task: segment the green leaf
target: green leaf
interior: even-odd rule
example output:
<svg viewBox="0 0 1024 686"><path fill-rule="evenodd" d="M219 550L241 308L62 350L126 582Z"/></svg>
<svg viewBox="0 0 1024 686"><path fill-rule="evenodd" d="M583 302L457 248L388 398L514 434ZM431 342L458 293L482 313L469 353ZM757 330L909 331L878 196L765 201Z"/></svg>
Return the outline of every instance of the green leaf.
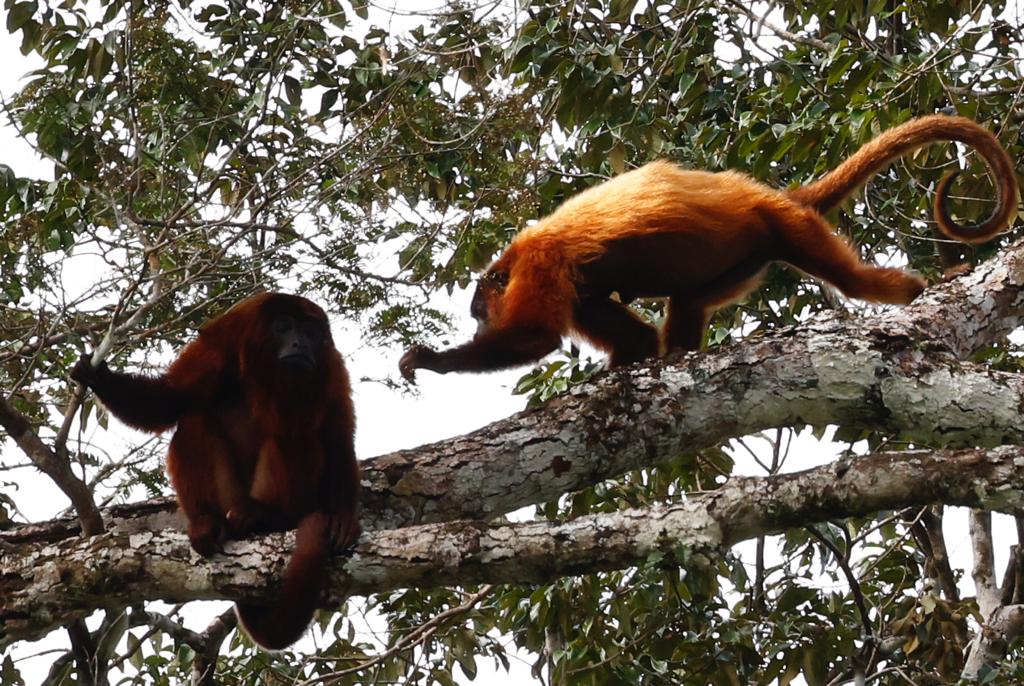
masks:
<svg viewBox="0 0 1024 686"><path fill-rule="evenodd" d="M626 158L627 152L625 146L620 142L616 142L608 152L608 156L609 164L615 174L620 174L626 171Z"/></svg>
<svg viewBox="0 0 1024 686"><path fill-rule="evenodd" d="M97 659L106 662L111 659L116 649L129 625L128 612L122 611L118 615L113 623L103 633L97 645Z"/></svg>
<svg viewBox="0 0 1024 686"><path fill-rule="evenodd" d="M142 670L144 663L144 656L140 641L134 634L128 633L126 637L126 645L127 649L131 654L130 663L138 670Z"/></svg>
<svg viewBox="0 0 1024 686"><path fill-rule="evenodd" d="M637 0L611 0L608 17L608 21L622 23L628 21L637 3Z"/></svg>
<svg viewBox="0 0 1024 686"><path fill-rule="evenodd" d="M299 106L301 103L301 97L302 89L298 80L290 75L285 75L282 80L285 90L287 99L290 104L294 106Z"/></svg>
<svg viewBox="0 0 1024 686"><path fill-rule="evenodd" d="M14 3L7 11L7 18L6 25L9 33L15 33L25 25L33 16L38 8L38 3L34 1L30 2L22 2Z"/></svg>
<svg viewBox="0 0 1024 686"><path fill-rule="evenodd" d="M321 95L320 112L320 116L324 115L335 105L339 98L340 93L338 89L329 89Z"/></svg>
<svg viewBox="0 0 1024 686"><path fill-rule="evenodd" d="M87 49L89 74L94 80L99 81L109 72L113 62L112 54L107 51L102 43L96 40L92 40Z"/></svg>

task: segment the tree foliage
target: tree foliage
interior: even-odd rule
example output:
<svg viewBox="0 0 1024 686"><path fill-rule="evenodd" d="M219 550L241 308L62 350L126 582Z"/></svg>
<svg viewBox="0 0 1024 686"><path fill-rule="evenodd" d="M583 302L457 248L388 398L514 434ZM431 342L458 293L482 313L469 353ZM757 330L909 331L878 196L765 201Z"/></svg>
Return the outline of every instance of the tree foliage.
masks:
<svg viewBox="0 0 1024 686"><path fill-rule="evenodd" d="M54 165L52 179L26 178L0 163L0 332L0 381L9 402L68 470L47 471L58 483L85 482L97 501L133 492L167 493L157 444L149 443L111 460L68 435L97 414L63 379L81 351L106 346L113 365L145 367L148 353L178 346L207 317L260 287L309 293L334 313L356 321L377 345L435 338L450 330L449 313L429 295L465 287L515 231L584 188L646 161L665 157L695 168L743 170L773 186L795 185L817 177L875 134L916 114L953 111L991 126L1015 161L1024 157L1021 8L1002 2L860 0L790 2L771 6L723 0L665 3L607 0L450 3L424 12L386 12L365 2L123 0L5 1L7 31L41 64L3 105L13 127ZM401 591L323 617L315 662L298 653L260 654L232 633L217 670L223 684L323 677L331 683L394 681L449 684L471 679L484 664L507 668L513 645L538 659L536 671L554 683L788 684L799 675L809 684L839 683L864 652L863 602L869 603L873 625L902 640L875 683L941 683L959 675L974 600L936 589L948 576L936 567L934 531L941 531L941 509L923 509L788 531L774 555L736 553L708 567L651 561L631 570L566 578L547 586ZM840 232L875 260L905 261L934 280L951 260L984 260L1011 237L959 254L937 241L929 220L930 189L951 164L971 167L956 185L957 214L974 218L991 209L992 188L981 166L952 146L935 145L888 169L834 219ZM666 501L722 483L746 453L736 444L694 454L538 506L536 516L557 519ZM773 268L757 293L716 315L705 342L711 346L799 322L819 310L850 306L792 271ZM187 678L194 657L181 637L157 628L133 631L107 652L128 683L171 683ZM518 389L539 403L591 374L595 367L569 349L524 377ZM783 469L789 433L779 430L755 450L768 473ZM845 427L836 438L881 447L903 445L904 437ZM1006 340L982 355L997 370L1020 371L1019 349ZM1024 670L1017 644L988 683L1020 683ZM54 683L89 682L80 663L56 660ZM26 450L21 442L1 457L6 469L23 463ZM18 683L18 667L6 657L0 683ZM8 519L18 511L16 493L1 496ZM366 638L366 625L386 629L381 645ZM660 303L643 304L657 318Z"/></svg>

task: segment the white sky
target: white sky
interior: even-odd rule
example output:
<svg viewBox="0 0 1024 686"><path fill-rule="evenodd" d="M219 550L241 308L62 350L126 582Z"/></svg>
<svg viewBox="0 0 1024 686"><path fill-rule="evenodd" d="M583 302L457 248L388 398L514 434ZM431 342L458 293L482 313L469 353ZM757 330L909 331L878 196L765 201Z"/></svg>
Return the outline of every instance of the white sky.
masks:
<svg viewBox="0 0 1024 686"><path fill-rule="evenodd" d="M360 376L397 378L397 362L400 349L371 349L363 345L354 323L335 318L332 323L336 341L345 358L354 383L354 399L357 415L357 451L362 459L403 448L408 448L466 433L522 409L525 400L509 392L525 369L483 375L461 374L437 375L423 370L418 375L419 395L396 393L379 384L360 382ZM34 521L49 518L67 506L66 498L46 479L26 469L9 475L19 480L19 494L15 494L24 514ZM11 166L18 175L52 179L52 164L39 159L11 128L0 124L0 163ZM0 93L6 99L18 90L20 76L38 65L20 54L17 44L5 30L0 30L0 65ZM806 430L795 442L785 471L795 471L831 461L840 447L827 441L818 442ZM967 534L966 511L947 513L945 524L947 543L954 567L970 565L970 542ZM456 292L451 298L440 294L434 304L456 315L457 326L450 338L454 341L468 340L476 326L468 315L470 292ZM475 683L490 684L534 683L525 662L513 660L513 673L493 672L490 660L479 660L480 674ZM997 569L1004 570L1008 546L1013 540L1013 521L1000 515L995 522ZM56 632L44 641L18 646L14 656L23 657L67 645L63 632ZM201 629L209 618L223 610L225 603L192 603L189 623L191 629ZM50 654L19 663L29 684L40 681L54 656ZM737 474L759 475L762 471L743 450L737 451ZM961 580L961 593L974 593L969 571ZM753 541L737 546L748 561L753 559ZM111 422L114 434L130 440L131 432ZM438 7L438 2L427 2L428 7ZM5 13L0 9L0 22L6 19Z"/></svg>

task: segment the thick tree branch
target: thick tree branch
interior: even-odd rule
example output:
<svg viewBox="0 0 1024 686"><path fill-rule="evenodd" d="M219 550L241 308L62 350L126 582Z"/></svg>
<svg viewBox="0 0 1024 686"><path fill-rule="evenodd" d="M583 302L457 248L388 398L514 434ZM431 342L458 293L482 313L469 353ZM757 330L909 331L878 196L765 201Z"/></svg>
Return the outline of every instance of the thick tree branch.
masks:
<svg viewBox="0 0 1024 686"><path fill-rule="evenodd" d="M1011 460L1024 460L1013 450L916 456L902 463L882 456L832 467L820 496L807 485L786 493L792 477L734 481L722 491L695 498L685 504L578 520L568 524L481 524L503 513L739 436L776 426L837 424L890 431L931 445L980 446L1024 442L1024 379L957 360L1018 325L1024 312L1024 243L1018 243L970 274L932 289L911 307L861 319L824 316L802 326L665 365L654 363L605 373L538 410L525 412L455 440L380 457L364 464L367 530L460 519L479 520L377 533L370 536L336 581L335 591L368 592L409 585L535 581L563 574L634 565L653 553L676 553L678 545L708 555L737 540L824 519L939 502L1018 512L1022 483ZM78 531L69 523L53 523L0 534L4 552L0 581L6 637L33 637L111 600L110 584L125 584L115 603L130 604L149 599L258 598L265 583L266 559L282 561L288 550L288 536L232 545L230 555L203 562L193 556L183 535L169 530L169 504L137 505L152 517L116 523L110 533L87 541L65 539ZM843 475L883 464L889 469L866 473L875 481L850 501L842 495L860 483ZM745 487L753 490L736 503L727 495ZM757 512L743 512L743 503L758 503ZM967 463L947 471L951 458Z"/></svg>
<svg viewBox="0 0 1024 686"><path fill-rule="evenodd" d="M913 338L921 342L934 341L962 359L1001 339L1024 323L1024 240L1018 240L1001 251L996 257L981 264L965 275L931 287L909 307L895 310L879 319L905 331Z"/></svg>
<svg viewBox="0 0 1024 686"><path fill-rule="evenodd" d="M674 365L649 364L603 374L543 406L494 423L468 435L363 461L364 527L370 529L461 519L488 519L533 503L542 502L643 466L648 466L764 429L795 424L833 424L898 432L932 445L968 446L1023 442L1024 418L1021 378L956 361L1007 334L1024 321L1024 241L1019 241L969 274L931 288L911 306L864 318L826 316L769 336L689 356ZM74 534L66 523L48 523L19 530L18 536L37 534L53 539ZM140 513L157 513L165 520L173 504L139 504ZM149 529L167 525L163 522L138 525Z"/></svg>
<svg viewBox="0 0 1024 686"><path fill-rule="evenodd" d="M413 586L428 587L458 584L543 582L560 576L620 568L643 563L656 555L670 564L703 565L736 542L803 524L937 502L1024 514L1024 447L983 450L875 454L790 475L733 479L718 490L697 495L675 504L582 517L565 523L543 521L513 524L459 521L367 533L351 558L338 560L333 576L329 603L336 604L346 596ZM275 592L273 583L289 556L294 538L290 533L228 544L225 553L204 561L191 550L186 535L174 530L128 533L111 526L111 531L86 540L70 539L61 545L35 541L5 547L0 570L0 595L6 599L0 615L5 641L38 637L57 626L112 602L129 605L158 598L173 602L201 599L259 599Z"/></svg>
<svg viewBox="0 0 1024 686"><path fill-rule="evenodd" d="M648 365L607 373L536 410L524 412L460 438L376 458L366 465L367 526L385 528L457 518L485 519L652 464L768 428L804 423L817 425L834 424L899 432L932 445L971 446L1019 442L1024 429L1020 378L957 362L1024 324L1024 241L1019 241L969 274L932 288L911 306L864 318L821 317L799 327L730 347L688 356L676 366Z"/></svg>
<svg viewBox="0 0 1024 686"><path fill-rule="evenodd" d="M523 412L462 437L364 461L364 529L379 529L458 519L489 519L524 506L548 500L643 466L648 466L743 435L775 426L830 423L896 432L931 445L969 446L1024 442L1024 378L956 361L946 354L900 339L866 336L856 340L847 321L823 320L809 326L814 335L794 330L734 348L686 358L679 366L639 367L608 373L537 410ZM39 537L54 541L77 532L69 523L53 522L0 533L0 541ZM145 520L124 527L146 530L166 526L173 513L172 501L135 505L143 514L156 516L160 523ZM119 512L132 512L132 506L121 506Z"/></svg>
<svg viewBox="0 0 1024 686"><path fill-rule="evenodd" d="M18 446L42 472L46 473L70 500L79 518L80 531L87 535L91 535L103 531L103 520L93 500L91 491L86 484L73 473L68 462L48 447L34 430L26 418L4 397L0 394L0 425Z"/></svg>

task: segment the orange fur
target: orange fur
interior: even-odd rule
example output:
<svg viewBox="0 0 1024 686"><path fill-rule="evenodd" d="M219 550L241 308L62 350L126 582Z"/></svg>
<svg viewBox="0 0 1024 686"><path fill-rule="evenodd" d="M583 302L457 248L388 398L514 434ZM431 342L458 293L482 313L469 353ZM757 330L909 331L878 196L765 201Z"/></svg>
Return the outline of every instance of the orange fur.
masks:
<svg viewBox="0 0 1024 686"><path fill-rule="evenodd" d="M788 192L790 198L824 213L835 207L851 192L891 161L931 142L945 140L961 142L974 148L986 162L995 185L999 202L994 212L983 222L975 226L961 226L953 220L948 211L948 191L958 172L948 173L937 186L934 207L936 223L942 232L951 238L970 243L984 242L1009 225L1016 213L1018 193L1014 167L1008 155L991 132L967 118L942 115L929 115L912 120L884 132L863 146L851 157L818 181Z"/></svg>
<svg viewBox="0 0 1024 686"><path fill-rule="evenodd" d="M1017 210L1017 188L1010 159L992 134L969 119L936 115L916 119L886 131L816 183L789 191L772 189L739 172L688 171L661 160L623 174L570 198L549 216L520 232L482 278L472 308L483 328L473 341L445 352L416 347L405 353L399 367L412 380L415 369L481 371L530 362L556 348L562 335L575 334L610 352L612 366L642 359L663 350L698 349L708 314L718 307L739 299L755 287L766 265L779 260L830 283L850 297L883 303L907 304L925 288L924 280L909 271L865 265L822 216L889 161L927 143L940 140L962 141L976 147L988 165L999 195L998 207L989 219L975 227L958 226L947 212L949 179L937 187L936 218L943 233L961 240L984 241L1007 226ZM625 304L637 297L670 297L669 314L660 342L654 329L610 297L615 292Z"/></svg>
<svg viewBox="0 0 1024 686"><path fill-rule="evenodd" d="M200 555L214 555L224 540L298 527L295 549L275 603L266 607L239 603L236 609L242 624L255 641L273 650L286 647L300 637L310 622L326 580L326 566L331 546L341 550L351 545L358 535L359 478L353 443L354 417L348 376L342 358L332 343L325 312L307 299L291 295L264 293L249 298L205 325L197 339L185 347L163 376L151 377L113 372L104 365L93 369L85 355L71 375L91 387L114 415L141 430L161 431L176 425L167 455L167 468L181 508L187 519L189 540ZM291 326L292 338L274 328L283 320ZM297 356L302 364L288 364Z"/></svg>

